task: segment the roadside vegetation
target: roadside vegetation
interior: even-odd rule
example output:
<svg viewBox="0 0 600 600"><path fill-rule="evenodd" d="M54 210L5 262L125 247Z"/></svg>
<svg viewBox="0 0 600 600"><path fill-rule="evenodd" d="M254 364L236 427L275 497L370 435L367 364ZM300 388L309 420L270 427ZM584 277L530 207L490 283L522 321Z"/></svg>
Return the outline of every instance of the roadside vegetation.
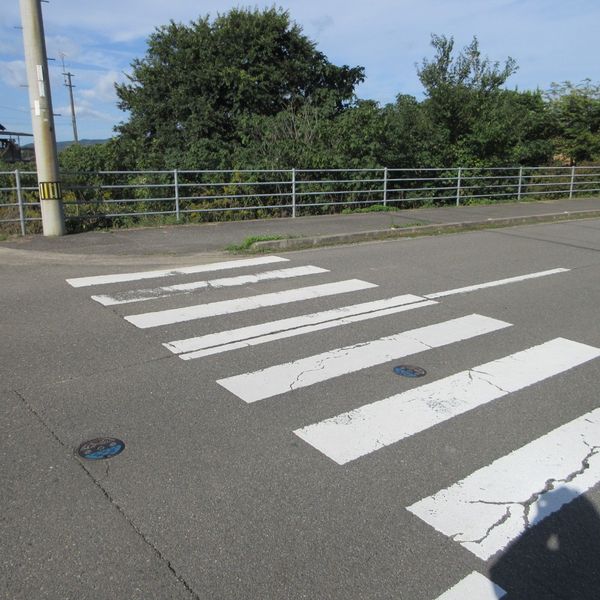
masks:
<svg viewBox="0 0 600 600"><path fill-rule="evenodd" d="M580 164L600 160L600 86L587 80L578 84L564 82L544 91L510 89L510 78L518 68L516 60L493 61L483 55L476 37L466 48L456 49L452 36L432 35L432 54L416 68L425 93L422 101L399 90L395 102L383 106L373 100L356 98L355 88L365 77L363 66L334 66L286 12L275 8L261 11L235 9L212 20L208 16L186 25L173 22L157 28L148 40L146 55L133 61L128 82L116 86L120 106L127 117L116 129L116 136L106 144L68 147L61 155L62 168L73 171L160 169L357 168L377 167L402 168L429 167L496 167L508 165Z"/></svg>
<svg viewBox="0 0 600 600"><path fill-rule="evenodd" d="M492 60L483 55L476 37L465 48L457 49L452 36L432 35L431 54L416 67L424 92L422 100L398 90L395 101L384 106L373 100L358 98L354 90L366 78L363 66L333 65L284 10L273 8L265 10L234 9L213 19L208 16L186 24L172 22L158 27L149 37L145 55L132 61L128 82L115 86L125 120L115 128L115 136L105 144L70 146L59 154L63 173L75 173L70 184L98 186L91 191L68 192L70 223L72 230L173 222L172 217L134 215L140 212L159 211L147 188L141 187L149 177L141 174L132 198L118 188L119 181L99 181L97 171L183 170L314 169L383 168L397 169L440 168L470 168L600 164L600 85L591 81L554 83L549 90L511 90L510 79L518 68L516 59ZM262 210L181 214L179 222L279 216L275 210ZM207 201L194 201L188 209L231 207L230 199L209 199L216 192L204 181L201 189ZM111 218L110 206L97 201L127 198L133 216ZM393 210L389 207L355 207L342 211ZM241 181L232 178L229 194L234 195ZM331 208L315 207L309 214L330 213ZM167 177L162 185L160 179L150 182L169 191ZM266 199L261 204L279 204L278 199ZM0 165L0 170L14 170L15 166ZM218 173L210 181L219 182Z"/></svg>
<svg viewBox="0 0 600 600"><path fill-rule="evenodd" d="M264 241L271 241L284 239L288 239L293 236L275 235L261 235L249 236L244 239L241 243L228 245L224 250L234 253L244 253L252 249L253 244L257 242Z"/></svg>

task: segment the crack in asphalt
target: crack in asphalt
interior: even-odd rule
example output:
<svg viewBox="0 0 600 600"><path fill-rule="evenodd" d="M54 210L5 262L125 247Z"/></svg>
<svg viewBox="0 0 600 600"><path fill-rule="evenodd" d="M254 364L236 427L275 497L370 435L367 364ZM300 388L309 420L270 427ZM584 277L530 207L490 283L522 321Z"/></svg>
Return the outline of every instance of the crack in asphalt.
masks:
<svg viewBox="0 0 600 600"><path fill-rule="evenodd" d="M126 513L117 501L103 486L101 482L87 469L83 463L74 456L71 448L64 443L56 432L44 419L41 415L27 400L23 395L16 390L11 390L20 400L28 412L30 412L55 441L67 452L71 458L100 491L109 502L118 512L135 533L152 552L165 566L190 595L195 600L201 600L200 596L196 593L188 582L180 575L172 564L163 554L150 540L144 532L133 521ZM109 470L109 464L107 463L106 475L108 476Z"/></svg>
<svg viewBox="0 0 600 600"><path fill-rule="evenodd" d="M304 375L311 372L321 371L325 369L325 364L330 360L334 360L340 358L347 357L352 350L366 346L372 343L372 341L366 341L334 351L322 357L318 360L315 368L311 369L307 369L301 372L296 376L295 380L290 383L289 387L290 391L294 390Z"/></svg>
<svg viewBox="0 0 600 600"><path fill-rule="evenodd" d="M326 357L318 361L316 368L312 369L308 369L300 372L295 379L295 380L290 383L289 388L290 391L293 391L300 381L304 375L308 373L313 372L321 371L325 369L325 363L330 357Z"/></svg>
<svg viewBox="0 0 600 600"><path fill-rule="evenodd" d="M479 377L479 381L481 381L490 385L498 390L504 394L508 394L512 392L503 388L494 382L485 378L493 376L489 373L484 372L486 371L481 371L476 368L468 370L470 381L475 381L471 373L475 373Z"/></svg>
<svg viewBox="0 0 600 600"><path fill-rule="evenodd" d="M586 456L581 460L581 468L574 471L562 479L550 478L546 481L544 486L540 491L533 493L526 501L510 501L498 502L482 500L475 500L467 502L470 504L477 504L503 506L507 506L506 513L490 526L481 538L473 540L457 540L463 543L470 543L481 544L484 540L488 538L492 531L506 522L511 516L511 507L515 507L519 506L523 508L523 518L525 530L533 526L530 519L531 510L538 501L542 499L544 495L556 489L557 485L570 483L585 472L589 467L589 459L600 452L600 446L590 446L584 439L583 442L590 450ZM463 534L458 533L451 537L454 539Z"/></svg>
<svg viewBox="0 0 600 600"><path fill-rule="evenodd" d="M299 373L289 386L290 391L294 390L304 375L308 373L323 370L325 369L325 363L330 360L334 360L343 357L348 356L350 352L356 349L367 346L373 343L373 341L366 341L340 349L320 358L314 369L308 369ZM434 349L436 346L431 346L419 339L402 334L401 337L408 340L408 341L415 342L425 347L425 349ZM387 361L394 360L400 357L391 356L387 356ZM409 353L411 355L417 353L422 350L418 350Z"/></svg>

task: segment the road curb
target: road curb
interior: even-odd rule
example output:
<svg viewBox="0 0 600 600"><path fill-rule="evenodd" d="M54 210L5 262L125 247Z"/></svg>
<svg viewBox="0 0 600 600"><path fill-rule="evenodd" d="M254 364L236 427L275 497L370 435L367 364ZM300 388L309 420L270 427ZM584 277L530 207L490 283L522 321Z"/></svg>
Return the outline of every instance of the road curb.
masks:
<svg viewBox="0 0 600 600"><path fill-rule="evenodd" d="M250 251L257 252L273 251L296 250L318 247L360 243L374 241L453 233L493 228L497 228L531 224L592 218L600 218L600 210L569 211L517 217L491 218L481 221L460 222L424 225L394 229L375 230L317 236L312 236L262 241L256 242L250 246Z"/></svg>

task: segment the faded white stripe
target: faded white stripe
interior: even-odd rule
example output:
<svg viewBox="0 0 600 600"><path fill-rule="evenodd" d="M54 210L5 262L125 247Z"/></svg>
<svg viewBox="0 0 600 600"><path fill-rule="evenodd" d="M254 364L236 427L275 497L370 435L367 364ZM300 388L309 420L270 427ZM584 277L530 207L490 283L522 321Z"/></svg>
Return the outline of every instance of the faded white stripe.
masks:
<svg viewBox="0 0 600 600"><path fill-rule="evenodd" d="M301 328L330 321L335 321L356 315L367 313L374 313L386 309L397 307L422 301L421 297L407 294L386 299L346 306L330 310L253 325L181 340L174 341L164 344L168 349L177 354L230 344L264 336L278 332Z"/></svg>
<svg viewBox="0 0 600 600"><path fill-rule="evenodd" d="M562 426L484 467L448 488L409 506L408 510L442 533L452 538L481 559L486 560L505 548L522 534L600 482L600 407Z"/></svg>
<svg viewBox="0 0 600 600"><path fill-rule="evenodd" d="M498 330L511 325L508 323L480 315L471 315L389 336L366 343L336 349L331 351L271 367L258 371L222 379L217 382L246 402L253 402L307 386L352 372L360 370L398 358Z"/></svg>
<svg viewBox="0 0 600 600"><path fill-rule="evenodd" d="M187 293L200 289L231 287L271 280L292 278L330 272L326 269L310 265L246 275L203 281L199 281L147 289L128 291L112 295L95 295L90 297L105 306L138 302Z"/></svg>
<svg viewBox="0 0 600 600"><path fill-rule="evenodd" d="M180 355L180 359L187 360L198 358L236 349L247 347L304 334L344 325L411 310L428 306L435 305L436 301L423 301L411 304L345 318L309 326L302 327L245 340Z"/></svg>
<svg viewBox="0 0 600 600"><path fill-rule="evenodd" d="M570 269L560 268L559 268L507 278L464 287L425 295L424 298L434 299L451 295L460 294L487 288L510 284L531 279L538 278L570 271Z"/></svg>
<svg viewBox="0 0 600 600"><path fill-rule="evenodd" d="M148 279L209 272L276 263L289 261L289 259L274 256L267 256L254 258L211 263L207 264L163 270L158 270L138 272L114 274L94 276L65 279L73 287L83 287Z"/></svg>
<svg viewBox="0 0 600 600"><path fill-rule="evenodd" d="M338 282L300 288L273 293L259 295L180 308L139 314L125 317L125 319L140 328L148 328L210 317L283 304L362 290L376 287L378 285L355 279Z"/></svg>
<svg viewBox="0 0 600 600"><path fill-rule="evenodd" d="M560 338L551 341L407 391L295 431L298 436L339 464L344 464L471 410L600 356L600 349Z"/></svg>
<svg viewBox="0 0 600 600"><path fill-rule="evenodd" d="M437 598L436 600L499 600L505 596L506 592L500 587L478 572L474 571L457 584Z"/></svg>

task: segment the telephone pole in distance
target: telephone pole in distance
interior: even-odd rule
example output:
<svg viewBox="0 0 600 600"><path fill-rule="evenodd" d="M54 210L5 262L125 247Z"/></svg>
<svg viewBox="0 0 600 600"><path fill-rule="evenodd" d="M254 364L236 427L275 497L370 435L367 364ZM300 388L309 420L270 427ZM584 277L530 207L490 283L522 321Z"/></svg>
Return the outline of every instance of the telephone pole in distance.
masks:
<svg viewBox="0 0 600 600"><path fill-rule="evenodd" d="M71 79L75 76L71 73L66 71L64 60L65 55L61 53L61 57L63 70L63 75L65 79L64 85L69 89L70 104L71 112L74 141L77 145L79 143L75 109L73 91L74 86Z"/></svg>

